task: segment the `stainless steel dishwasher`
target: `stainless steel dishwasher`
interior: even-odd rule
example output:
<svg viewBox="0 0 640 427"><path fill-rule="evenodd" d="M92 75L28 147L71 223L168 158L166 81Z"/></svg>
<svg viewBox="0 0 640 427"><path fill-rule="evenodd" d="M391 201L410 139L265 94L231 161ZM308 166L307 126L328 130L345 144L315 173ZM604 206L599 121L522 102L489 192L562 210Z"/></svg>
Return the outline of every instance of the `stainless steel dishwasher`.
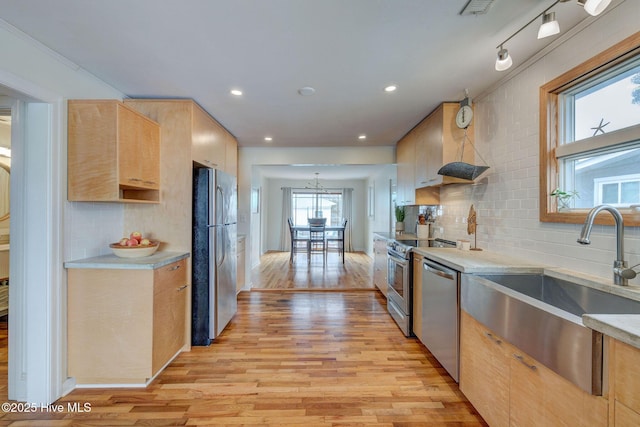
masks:
<svg viewBox="0 0 640 427"><path fill-rule="evenodd" d="M424 344L433 355L447 371L455 381L459 382L459 272L446 267L425 258L423 262L422 281L422 325Z"/></svg>

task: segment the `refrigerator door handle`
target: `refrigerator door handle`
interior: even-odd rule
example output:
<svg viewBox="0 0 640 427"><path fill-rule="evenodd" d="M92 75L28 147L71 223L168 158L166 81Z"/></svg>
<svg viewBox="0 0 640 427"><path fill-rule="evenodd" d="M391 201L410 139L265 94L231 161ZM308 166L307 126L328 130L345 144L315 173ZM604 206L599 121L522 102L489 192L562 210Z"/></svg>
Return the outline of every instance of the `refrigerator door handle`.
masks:
<svg viewBox="0 0 640 427"><path fill-rule="evenodd" d="M218 198L217 199L217 203L220 208L219 207L220 213L220 219L216 218L216 223L219 224L224 224L226 221L225 206L224 195L222 186L218 185L216 187L216 191L220 193L220 197Z"/></svg>

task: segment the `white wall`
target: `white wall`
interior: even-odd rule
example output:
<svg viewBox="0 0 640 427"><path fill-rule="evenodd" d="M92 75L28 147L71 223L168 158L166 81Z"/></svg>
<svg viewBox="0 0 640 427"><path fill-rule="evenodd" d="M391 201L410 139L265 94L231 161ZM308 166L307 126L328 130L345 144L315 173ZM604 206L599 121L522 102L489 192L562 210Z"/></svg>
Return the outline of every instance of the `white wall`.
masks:
<svg viewBox="0 0 640 427"><path fill-rule="evenodd" d="M515 70L490 91L474 98L475 110L476 147L492 168L486 173L487 183L474 186L450 186L442 188L443 222L448 237L454 239L466 237L466 218L471 202L476 206L478 225L478 246L501 253L520 256L549 265L562 267L611 279L613 261L615 257L615 234L613 226L594 226L590 247L575 243L582 225L576 224L543 223L539 221L539 134L538 99L540 86L639 30L640 1L628 0L622 3L612 2L612 7L596 19L589 19L585 28L572 36L562 36L550 51L527 66ZM632 265L640 262L640 230L636 227L626 227L625 257ZM631 284L640 285L640 279L634 279Z"/></svg>
<svg viewBox="0 0 640 427"><path fill-rule="evenodd" d="M367 187L372 186L374 190L374 217L368 217L366 233L366 247L365 252L373 258L373 233L378 232L392 232L392 213L391 209L392 203L391 197L392 187L395 192L397 169L396 165L386 165L380 169L379 173L367 180Z"/></svg>
<svg viewBox="0 0 640 427"><path fill-rule="evenodd" d="M16 125L16 132L24 138L12 141L13 153L18 153L13 160L12 188L28 189L12 193L11 231L19 237L13 239L11 250L12 292L10 296L9 398L32 402L49 403L63 394L70 387L66 373L66 277L61 261L109 251L107 245L113 234L119 235L122 227L123 211L121 207L66 203L66 133L67 125L66 98L123 98L121 93L0 20L0 44L3 56L0 65L0 93L28 103L19 109L25 127Z"/></svg>

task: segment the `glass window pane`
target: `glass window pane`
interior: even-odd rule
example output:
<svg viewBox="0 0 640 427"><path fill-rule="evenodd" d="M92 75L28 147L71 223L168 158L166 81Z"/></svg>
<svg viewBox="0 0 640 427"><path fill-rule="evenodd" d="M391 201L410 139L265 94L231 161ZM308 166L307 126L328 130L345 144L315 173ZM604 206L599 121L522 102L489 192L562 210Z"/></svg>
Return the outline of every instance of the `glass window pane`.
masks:
<svg viewBox="0 0 640 427"><path fill-rule="evenodd" d="M604 184L602 187L602 203L609 204L618 204L618 184Z"/></svg>
<svg viewBox="0 0 640 427"><path fill-rule="evenodd" d="M621 185L621 204L636 204L640 202L640 182L637 181L633 182L623 182Z"/></svg>
<svg viewBox="0 0 640 427"><path fill-rule="evenodd" d="M618 183L633 181L637 182L640 171L640 146L629 149L622 150L615 152L606 152L598 154L587 154L563 160L560 165L563 171L561 188L567 191L575 189L579 195L574 201L574 208L590 208L602 203L622 204L640 203L620 201ZM631 186L629 192L633 191Z"/></svg>
<svg viewBox="0 0 640 427"><path fill-rule="evenodd" d="M605 80L574 93L574 141L610 132L634 125L640 124L640 64L630 69L610 76Z"/></svg>

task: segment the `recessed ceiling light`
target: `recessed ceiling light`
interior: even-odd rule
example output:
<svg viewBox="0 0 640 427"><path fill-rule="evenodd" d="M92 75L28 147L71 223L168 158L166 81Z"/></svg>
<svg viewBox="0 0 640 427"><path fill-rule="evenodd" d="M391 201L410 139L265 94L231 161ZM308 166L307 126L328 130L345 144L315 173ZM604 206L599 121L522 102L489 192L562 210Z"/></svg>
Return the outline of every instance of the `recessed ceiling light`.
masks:
<svg viewBox="0 0 640 427"><path fill-rule="evenodd" d="M233 89L229 92L233 95L236 96L240 96L244 93L241 90L237 89Z"/></svg>
<svg viewBox="0 0 640 427"><path fill-rule="evenodd" d="M386 86L384 89L385 92L395 92L397 89L397 85L393 84Z"/></svg>
<svg viewBox="0 0 640 427"><path fill-rule="evenodd" d="M303 87L298 90L298 93L302 96L310 96L315 94L316 90L312 87L306 86L308 87Z"/></svg>
<svg viewBox="0 0 640 427"><path fill-rule="evenodd" d="M268 136L267 135L264 139L265 142L270 142L274 139L272 137Z"/></svg>
<svg viewBox="0 0 640 427"><path fill-rule="evenodd" d="M367 138L365 134L362 134L358 136L358 139L363 140L365 140Z"/></svg>

